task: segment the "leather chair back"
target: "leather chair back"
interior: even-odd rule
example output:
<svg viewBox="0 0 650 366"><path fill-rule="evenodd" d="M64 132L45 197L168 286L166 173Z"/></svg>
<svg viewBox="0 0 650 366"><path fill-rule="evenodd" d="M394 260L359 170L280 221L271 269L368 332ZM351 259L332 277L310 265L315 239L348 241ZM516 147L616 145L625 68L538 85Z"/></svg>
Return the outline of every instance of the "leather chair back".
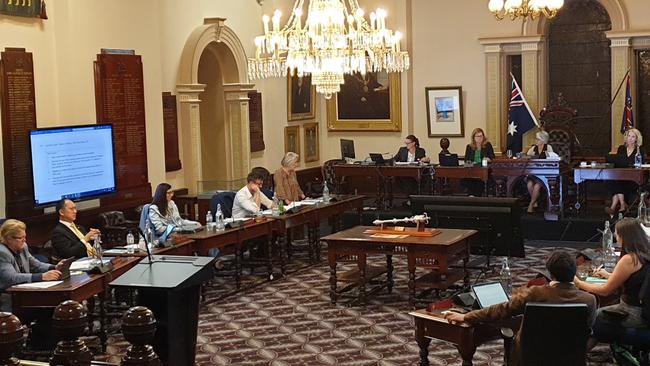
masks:
<svg viewBox="0 0 650 366"><path fill-rule="evenodd" d="M546 366L550 365L557 366L565 365L577 366L586 365L586 345L590 329L588 325L588 309L586 304L567 304L527 303L520 331L520 350L521 360L520 364L530 366Z"/></svg>
<svg viewBox="0 0 650 366"><path fill-rule="evenodd" d="M109 211L98 214L98 218L99 216L100 227L113 226L121 226L125 224L126 220L123 212L119 211Z"/></svg>
<svg viewBox="0 0 650 366"><path fill-rule="evenodd" d="M236 193L234 192L221 192L215 195L211 198L210 207L210 211L214 214L217 209L217 205L220 204L221 208L224 218L228 218L232 216L232 209Z"/></svg>
<svg viewBox="0 0 650 366"><path fill-rule="evenodd" d="M334 165L345 164L345 160L339 159L331 159L323 163L322 170L323 182L325 182L330 190L331 193L336 193L338 194L342 192L335 192L337 185L337 178L335 172Z"/></svg>

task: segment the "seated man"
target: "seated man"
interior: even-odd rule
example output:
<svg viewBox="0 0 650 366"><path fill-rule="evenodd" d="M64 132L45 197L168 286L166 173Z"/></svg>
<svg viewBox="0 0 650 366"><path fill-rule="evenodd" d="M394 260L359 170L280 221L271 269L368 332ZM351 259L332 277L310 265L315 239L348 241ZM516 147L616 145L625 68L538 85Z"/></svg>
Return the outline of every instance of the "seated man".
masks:
<svg viewBox="0 0 650 366"><path fill-rule="evenodd" d="M260 210L261 205L271 208L273 203L261 190L264 180L264 176L258 171L253 171L247 175L247 185L240 189L237 193L234 200L232 212L232 217L235 218L245 218L244 217L256 215Z"/></svg>
<svg viewBox="0 0 650 366"><path fill-rule="evenodd" d="M495 305L479 310L475 310L465 314L454 313L450 312L445 315L448 320L454 322L465 322L473 324L496 321L523 314L527 303L531 302L546 303L583 303L587 305L589 314L589 327L593 322L596 309L596 300L594 296L577 288L573 282L577 266L574 258L565 251L554 251L547 260L546 266L551 275L552 280L548 285L523 288L511 297L510 301ZM513 348L513 360L519 360L519 334L517 334Z"/></svg>
<svg viewBox="0 0 650 366"><path fill-rule="evenodd" d="M100 234L100 230L91 228L89 232L79 225L75 225L77 211L75 203L69 199L62 199L56 204L56 209L59 214L59 222L52 232L51 242L56 254L62 259L73 257L80 258L94 255L94 250L90 242L95 236Z"/></svg>
<svg viewBox="0 0 650 366"><path fill-rule="evenodd" d="M58 269L62 266L61 262L56 266L46 263L42 263L31 255L26 244L26 225L19 220L9 219L3 223L0 229L0 292L14 285L25 283L55 280L60 279L61 273ZM5 292L0 297L0 311L11 312L11 296Z"/></svg>

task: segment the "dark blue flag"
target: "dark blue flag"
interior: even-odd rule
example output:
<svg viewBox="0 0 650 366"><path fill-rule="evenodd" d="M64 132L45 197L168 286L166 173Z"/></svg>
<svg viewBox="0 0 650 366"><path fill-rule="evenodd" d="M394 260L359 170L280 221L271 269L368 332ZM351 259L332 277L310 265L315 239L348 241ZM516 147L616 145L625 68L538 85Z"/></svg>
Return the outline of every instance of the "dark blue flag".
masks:
<svg viewBox="0 0 650 366"><path fill-rule="evenodd" d="M513 77L511 96L509 107L509 118L507 138L507 149L512 151L513 155L522 151L522 138L524 134L531 129L538 126L538 124L525 99L515 79Z"/></svg>

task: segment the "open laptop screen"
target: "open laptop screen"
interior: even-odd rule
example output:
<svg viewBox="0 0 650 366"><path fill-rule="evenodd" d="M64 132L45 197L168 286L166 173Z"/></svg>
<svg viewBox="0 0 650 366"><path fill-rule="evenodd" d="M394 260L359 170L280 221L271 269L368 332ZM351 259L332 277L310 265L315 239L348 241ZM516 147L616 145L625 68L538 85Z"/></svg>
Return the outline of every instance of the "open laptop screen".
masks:
<svg viewBox="0 0 650 366"><path fill-rule="evenodd" d="M494 305L502 303L508 301L508 296L500 282L492 282L473 286L472 289L479 305L481 308L485 308Z"/></svg>

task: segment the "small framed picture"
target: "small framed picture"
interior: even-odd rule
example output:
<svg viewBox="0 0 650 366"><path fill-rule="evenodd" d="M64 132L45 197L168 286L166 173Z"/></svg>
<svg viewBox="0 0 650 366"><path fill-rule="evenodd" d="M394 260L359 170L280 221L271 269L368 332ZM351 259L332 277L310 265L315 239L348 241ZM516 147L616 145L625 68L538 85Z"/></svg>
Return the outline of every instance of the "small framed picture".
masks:
<svg viewBox="0 0 650 366"><path fill-rule="evenodd" d="M287 101L287 115L288 121L293 121L311 119L315 118L315 109L316 97L315 88L311 82L311 75L298 76L289 74L287 77L287 86L288 90Z"/></svg>
<svg viewBox="0 0 650 366"><path fill-rule="evenodd" d="M285 129L285 141L284 139L285 147L285 153L290 152L294 152L299 154L300 148L300 141L299 126L286 126Z"/></svg>
<svg viewBox="0 0 650 366"><path fill-rule="evenodd" d="M304 141L304 156L305 162L311 162L319 160L319 125L316 121L315 123L307 123L303 125Z"/></svg>
<svg viewBox="0 0 650 366"><path fill-rule="evenodd" d="M462 86L455 86L453 87L425 87L428 127L428 137L464 137L464 126L462 96Z"/></svg>

